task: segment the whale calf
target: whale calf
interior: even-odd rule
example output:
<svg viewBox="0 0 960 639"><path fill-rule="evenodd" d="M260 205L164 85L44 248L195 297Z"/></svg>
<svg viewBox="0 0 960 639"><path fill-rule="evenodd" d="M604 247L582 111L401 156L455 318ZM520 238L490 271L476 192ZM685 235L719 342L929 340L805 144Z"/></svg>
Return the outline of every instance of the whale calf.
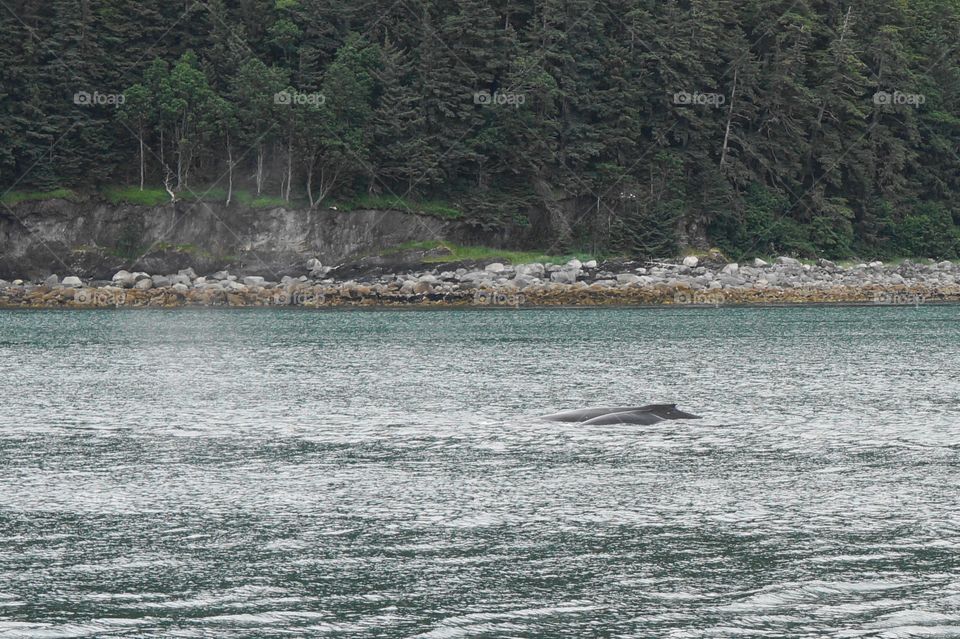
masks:
<svg viewBox="0 0 960 639"><path fill-rule="evenodd" d="M636 407L601 407L567 411L545 416L542 418L550 421L573 422L579 422L587 425L632 424L647 425L657 423L661 421L679 419L700 419L700 417L677 409L675 404L654 404Z"/></svg>

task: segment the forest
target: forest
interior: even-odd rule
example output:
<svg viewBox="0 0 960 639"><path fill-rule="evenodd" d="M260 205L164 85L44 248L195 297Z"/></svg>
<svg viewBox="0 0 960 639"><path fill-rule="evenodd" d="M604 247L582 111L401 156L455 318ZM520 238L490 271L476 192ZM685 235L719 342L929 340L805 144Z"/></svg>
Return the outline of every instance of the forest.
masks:
<svg viewBox="0 0 960 639"><path fill-rule="evenodd" d="M132 0L5 0L0 8L0 191L121 192L133 202L159 192L164 200L214 195L227 204L267 197L293 207L392 206L431 211L488 229L530 225L533 210L553 221L561 246L640 255L668 255L688 246L717 247L732 257L779 254L827 258L911 256L960 257L960 0L214 0L159 2Z"/></svg>

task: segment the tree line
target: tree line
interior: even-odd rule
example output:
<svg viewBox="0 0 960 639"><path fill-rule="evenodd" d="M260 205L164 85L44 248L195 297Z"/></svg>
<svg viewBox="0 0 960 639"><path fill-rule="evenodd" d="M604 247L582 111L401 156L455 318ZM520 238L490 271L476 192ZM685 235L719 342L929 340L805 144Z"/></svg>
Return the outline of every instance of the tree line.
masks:
<svg viewBox="0 0 960 639"><path fill-rule="evenodd" d="M131 186L166 189L172 197L218 185L229 202L237 187L314 207L363 196L451 202L473 223L487 228L528 224L534 211L558 233L558 246L651 254L674 252L681 244L716 245L734 256L777 253L842 257L854 254L953 257L960 251L960 117L960 0L398 0L210 0L158 3L135 0L9 0L0 14L0 188Z"/></svg>

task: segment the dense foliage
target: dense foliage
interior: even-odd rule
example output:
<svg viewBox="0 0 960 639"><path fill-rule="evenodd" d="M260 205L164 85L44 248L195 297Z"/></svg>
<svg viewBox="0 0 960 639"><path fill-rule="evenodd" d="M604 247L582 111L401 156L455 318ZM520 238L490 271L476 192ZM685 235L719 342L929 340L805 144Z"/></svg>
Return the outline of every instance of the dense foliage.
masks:
<svg viewBox="0 0 960 639"><path fill-rule="evenodd" d="M565 245L650 253L669 252L682 243L713 243L734 256L783 252L826 256L904 254L955 257L960 246L960 157L960 0L398 0L215 0L154 3L141 0L7 0L0 12L0 181L3 190L141 184L195 195L213 186L231 199L234 187L315 206L339 199L370 197L450 201L479 225L523 223L530 211L543 210Z"/></svg>

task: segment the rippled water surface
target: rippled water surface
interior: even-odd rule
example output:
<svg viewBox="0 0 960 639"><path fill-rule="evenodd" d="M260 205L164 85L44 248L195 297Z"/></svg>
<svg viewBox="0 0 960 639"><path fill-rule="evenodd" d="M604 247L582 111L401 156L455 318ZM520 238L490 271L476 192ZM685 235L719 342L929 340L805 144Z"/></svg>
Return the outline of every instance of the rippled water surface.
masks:
<svg viewBox="0 0 960 639"><path fill-rule="evenodd" d="M0 313L0 637L724 637L960 637L960 307L575 310L463 312L131 311ZM675 401L705 419L644 426L584 426L541 422L535 416L571 407Z"/></svg>

